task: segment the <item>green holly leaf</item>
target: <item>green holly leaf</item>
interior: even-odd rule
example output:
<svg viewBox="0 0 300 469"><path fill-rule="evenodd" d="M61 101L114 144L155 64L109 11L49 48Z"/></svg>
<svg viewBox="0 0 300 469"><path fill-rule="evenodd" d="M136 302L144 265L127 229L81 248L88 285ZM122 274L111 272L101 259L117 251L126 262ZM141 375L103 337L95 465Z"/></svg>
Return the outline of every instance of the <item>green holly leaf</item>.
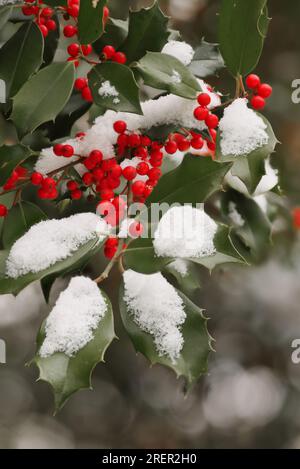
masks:
<svg viewBox="0 0 300 469"><path fill-rule="evenodd" d="M153 244L153 240L150 238L140 238L132 242L124 254L124 263L127 269L131 269L139 273L146 274L152 274L160 271L174 262L175 258L157 256ZM205 267L211 271L216 267L222 264L235 263L244 263L246 262L242 255L237 249L232 241L229 227L223 225L219 225L217 232L214 238L214 243L216 251L213 255L196 258L187 258L182 260L194 263Z"/></svg>
<svg viewBox="0 0 300 469"><path fill-rule="evenodd" d="M195 50L195 54L189 68L194 75L198 77L203 78L213 75L218 71L225 67L224 62L219 50L218 44L210 43L203 40L202 41L201 45Z"/></svg>
<svg viewBox="0 0 300 469"><path fill-rule="evenodd" d="M262 120L263 120L267 127L265 131L269 137L267 144L266 144L247 154L239 156L229 155L223 156L221 148L222 134L218 131L217 139L216 158L218 161L225 162L234 162L231 171L233 175L239 177L245 184L250 193L254 193L261 179L265 174L265 160L273 153L278 142L270 123L263 115L257 113Z"/></svg>
<svg viewBox="0 0 300 469"><path fill-rule="evenodd" d="M7 249L11 247L17 239L24 235L29 229L33 225L43 220L47 220L47 217L43 211L37 206L29 202L20 202L10 210L7 216L4 221L3 227L2 238L2 243L4 248Z"/></svg>
<svg viewBox="0 0 300 469"><path fill-rule="evenodd" d="M200 274L200 270L198 266L194 263L190 261L183 259L179 259L169 264L163 269L162 274L167 280L170 283L176 288L177 288L195 303L199 300L199 294L202 284ZM177 266L179 261L179 267Z"/></svg>
<svg viewBox="0 0 300 469"><path fill-rule="evenodd" d="M212 349L211 344L212 340L207 329L207 320L204 316L202 310L188 299L181 291L176 291L182 299L184 304L184 309L187 317L182 327L182 333L184 340L184 344L182 350L178 359L174 363L168 356L160 356L156 349L154 341L151 335L141 330L138 325L134 322L131 312L124 301L124 286L122 285L120 289L119 304L120 302L120 310L123 324L132 342L136 351L141 353L150 361L151 365L160 364L172 369L178 377L183 376L189 388L199 377L207 372L208 357Z"/></svg>
<svg viewBox="0 0 300 469"><path fill-rule="evenodd" d="M93 45L94 50L99 54L101 54L104 46L107 45L113 45L117 50L124 41L128 34L128 20L115 19L110 17L107 22L104 33Z"/></svg>
<svg viewBox="0 0 300 469"><path fill-rule="evenodd" d="M131 69L124 65L112 62L108 62L97 65L93 68L88 75L89 79L89 84L92 91L94 102L99 106L118 111L130 112L138 114L142 114L139 96L139 88L132 72ZM113 91L105 93L104 91L99 95L99 89L106 90L106 86L113 87Z"/></svg>
<svg viewBox="0 0 300 469"><path fill-rule="evenodd" d="M100 242L98 239L93 239L79 248L76 252L64 260L58 262L46 269L36 273L29 273L15 279L13 278L7 277L4 269L0 273L0 294L6 294L10 293L16 295L31 283L37 280L42 280L50 276L63 276L79 270L86 265L87 261L100 251L104 241Z"/></svg>
<svg viewBox="0 0 300 469"><path fill-rule="evenodd" d="M114 330L114 324L112 306L107 296L102 292L107 304L107 309L105 314L94 333L93 339L83 348L72 357L70 357L63 353L56 353L51 356L45 358L40 356L39 351L45 339L45 320L42 325L37 338L37 352L34 358L30 364L35 364L39 370L39 381L44 381L50 384L53 390L55 403L55 414L59 411L73 394L83 389L92 389L92 385L91 381L92 373L97 364L104 361L104 356L107 349L112 342L116 337Z"/></svg>
<svg viewBox="0 0 300 469"><path fill-rule="evenodd" d="M73 90L75 72L73 63L54 63L40 70L37 74L30 78L17 94L13 97L13 109L11 118L16 126L20 135L24 135L35 130L39 125L54 119L65 106Z"/></svg>
<svg viewBox="0 0 300 469"><path fill-rule="evenodd" d="M10 5L2 5L4 6L0 6L0 28L2 28L7 22L12 12L12 6Z"/></svg>
<svg viewBox="0 0 300 469"><path fill-rule="evenodd" d="M15 95L20 89L25 82L38 70L42 63L43 57L44 43L42 35L37 25L33 22L27 22L17 30L17 31L3 46L0 50L0 79L4 80L6 85L6 95L7 99ZM29 102L27 106L31 106Z"/></svg>
<svg viewBox="0 0 300 469"><path fill-rule="evenodd" d="M4 185L7 180L10 176L13 170L27 160L32 154L31 150L27 147L18 143L17 145L13 145L9 146L8 145L4 145L0 147L0 186Z"/></svg>
<svg viewBox="0 0 300 469"><path fill-rule="evenodd" d="M43 65L44 66L48 65L53 61L55 54L57 50L60 34L60 24L57 15L55 15L51 18L55 21L56 25L56 29L53 31L49 31L48 35L44 43Z"/></svg>
<svg viewBox="0 0 300 469"><path fill-rule="evenodd" d="M165 90L173 94L181 96L188 99L195 99L201 90L201 88L197 80L189 69L182 64L179 60L172 56L156 52L149 52L134 66L143 79L145 84L156 89Z"/></svg>
<svg viewBox="0 0 300 469"><path fill-rule="evenodd" d="M168 17L165 16L160 9L157 1L149 8L144 8L139 11L130 11L129 18L129 28L128 35L121 49L126 55L129 63L140 60L148 51L153 52L160 52L167 41L170 33L167 28L168 22Z"/></svg>
<svg viewBox="0 0 300 469"><path fill-rule="evenodd" d="M256 66L261 55L265 38L267 34L268 26L270 20L268 17L267 0L222 0L219 23L219 35L220 49L226 65L234 77L240 75L244 76L250 73Z"/></svg>
<svg viewBox="0 0 300 469"><path fill-rule="evenodd" d="M78 21L78 32L79 40L81 44L85 44L92 43L98 39L102 35L104 31L103 14L103 10L107 3L107 0L85 0L80 3L80 7Z"/></svg>

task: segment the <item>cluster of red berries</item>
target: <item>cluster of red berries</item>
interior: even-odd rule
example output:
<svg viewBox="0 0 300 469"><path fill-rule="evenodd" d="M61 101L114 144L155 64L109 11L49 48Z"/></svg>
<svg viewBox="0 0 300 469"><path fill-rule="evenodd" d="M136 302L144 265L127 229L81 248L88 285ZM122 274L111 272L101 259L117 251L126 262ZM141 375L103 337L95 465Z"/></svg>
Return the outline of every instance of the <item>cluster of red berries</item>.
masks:
<svg viewBox="0 0 300 469"><path fill-rule="evenodd" d="M265 83L261 83L260 77L254 74L250 74L246 79L246 84L249 89L253 91L253 95L250 99L251 106L256 110L260 110L264 108L266 104L266 100L272 95L272 88L269 84Z"/></svg>
<svg viewBox="0 0 300 469"><path fill-rule="evenodd" d="M38 197L43 200L55 200L58 196L57 184L56 180L51 177L44 177L41 173L35 172L31 174L31 183L35 186L39 186L38 193Z"/></svg>
<svg viewBox="0 0 300 469"><path fill-rule="evenodd" d="M56 22L52 18L55 12L51 7L45 6L45 0L24 0L25 4L22 8L22 11L25 16L35 16L35 22L39 27L41 32L44 37L48 37L49 31L54 31L57 27Z"/></svg>
<svg viewBox="0 0 300 469"><path fill-rule="evenodd" d="M16 187L17 183L26 179L27 175L28 172L26 168L19 166L13 170L13 171L9 178L6 182L3 187L3 190L6 191L12 190Z"/></svg>
<svg viewBox="0 0 300 469"><path fill-rule="evenodd" d="M123 52L117 51L116 50L112 45L107 45L103 48L102 53L102 60L110 60L117 63L121 64L125 64L127 62L127 58L126 56Z"/></svg>

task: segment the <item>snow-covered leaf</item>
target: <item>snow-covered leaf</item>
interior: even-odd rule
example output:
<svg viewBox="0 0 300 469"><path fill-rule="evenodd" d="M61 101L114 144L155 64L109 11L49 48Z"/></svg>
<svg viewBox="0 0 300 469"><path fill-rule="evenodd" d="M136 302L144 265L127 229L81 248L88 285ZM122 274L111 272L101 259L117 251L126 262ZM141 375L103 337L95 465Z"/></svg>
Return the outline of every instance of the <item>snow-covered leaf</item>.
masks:
<svg viewBox="0 0 300 469"><path fill-rule="evenodd" d="M194 75L198 77L202 78L213 75L218 71L224 67L224 62L221 55L219 51L218 44L209 43L203 40L202 41L201 45L196 49L194 57L191 63L189 68Z"/></svg>
<svg viewBox="0 0 300 469"><path fill-rule="evenodd" d="M92 389L91 379L93 370L97 364L104 361L104 356L107 349L115 337L112 306L107 296L102 292L107 305L107 309L105 315L100 321L92 339L87 345L71 357L62 352L58 352L46 357L42 357L38 354L45 339L45 330L46 320L42 325L37 338L37 352L31 363L36 365L39 370L39 381L44 381L50 384L53 390L55 403L55 412L59 411L70 397L73 394L82 389Z"/></svg>
<svg viewBox="0 0 300 469"><path fill-rule="evenodd" d="M147 54L139 61L135 67L138 72L142 77L145 84L157 89L169 91L167 92L189 99L195 99L201 90L201 88L197 80L189 69L182 64L178 59L170 55L157 52L147 52Z"/></svg>

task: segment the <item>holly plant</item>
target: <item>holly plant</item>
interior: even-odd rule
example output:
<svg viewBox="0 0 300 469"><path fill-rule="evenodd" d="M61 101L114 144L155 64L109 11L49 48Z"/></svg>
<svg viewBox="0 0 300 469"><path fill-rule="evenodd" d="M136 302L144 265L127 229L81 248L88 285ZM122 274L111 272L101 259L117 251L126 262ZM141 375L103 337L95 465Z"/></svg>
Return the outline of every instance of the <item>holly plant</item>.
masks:
<svg viewBox="0 0 300 469"><path fill-rule="evenodd" d="M62 276L69 284L51 308L38 333L36 354L30 363L38 366L41 380L49 382L54 391L56 411L60 409L71 395L80 389L90 387L92 371L116 337L113 318L118 315L132 345L153 364L160 364L170 368L185 381L187 389L207 372L209 354L213 349L205 312L201 307L201 279L203 272L229 268L229 264L249 264L260 262L270 249L272 228L280 212L278 177L270 159L277 142L270 123L262 113L273 88L253 72L261 55L269 23L267 0L220 0L218 20L219 44L211 44L201 39L195 49L182 40L180 33L170 27L170 19L163 14L157 0L148 8L129 12L127 20L112 17L107 0L25 0L1 2L0 11L0 220L1 240L0 263L0 293L17 295L32 282L39 281L47 303L53 283ZM115 276L113 290L119 298L119 311L113 311L110 300L105 291L107 279L113 270L118 274L119 287ZM234 91L225 93L218 72L225 68L231 76ZM223 94L209 84L211 78L223 90ZM171 229L166 233L167 222L173 218ZM189 217L190 213L196 220L195 229Z"/></svg>

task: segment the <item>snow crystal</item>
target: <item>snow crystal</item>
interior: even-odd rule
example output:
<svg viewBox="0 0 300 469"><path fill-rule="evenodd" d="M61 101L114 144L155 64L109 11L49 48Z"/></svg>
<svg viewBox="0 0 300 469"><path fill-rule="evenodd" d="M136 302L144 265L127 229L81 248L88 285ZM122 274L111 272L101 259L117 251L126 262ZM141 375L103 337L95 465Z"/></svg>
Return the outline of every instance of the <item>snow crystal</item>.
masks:
<svg viewBox="0 0 300 469"><path fill-rule="evenodd" d="M171 40L166 44L162 50L162 53L164 53L172 56L176 58L180 61L186 66L190 64L194 56L195 52L191 46L185 42L175 41L176 40Z"/></svg>
<svg viewBox="0 0 300 469"><path fill-rule="evenodd" d="M238 98L230 105L225 109L223 118L220 121L219 127L221 132L221 151L224 156L229 155L239 156L240 155L246 155L268 143L268 136L265 130L267 127L262 118L254 111L247 107L247 98Z"/></svg>
<svg viewBox="0 0 300 469"><path fill-rule="evenodd" d="M118 99L119 94L115 87L107 80L108 81L103 82L100 87L98 91L99 95L105 98L110 97L114 97L113 102L117 105L120 101L119 97Z"/></svg>
<svg viewBox="0 0 300 469"><path fill-rule="evenodd" d="M8 277L15 278L22 276L29 273L36 273L48 268L57 262L65 259L71 255L82 245L93 239L101 241L109 234L109 227L106 222L95 214L91 213L81 213L70 217L58 220L54 219L40 222L30 228L28 232L15 242L10 251L6 266L6 273Z"/></svg>
<svg viewBox="0 0 300 469"><path fill-rule="evenodd" d="M180 84L182 82L181 75L175 70L174 69L171 77L171 79L172 83L176 84Z"/></svg>
<svg viewBox="0 0 300 469"><path fill-rule="evenodd" d="M217 229L217 224L202 210L188 205L172 207L162 218L154 235L154 240L153 244L157 255L161 257L190 258L202 257L211 255L215 253L214 239Z"/></svg>
<svg viewBox="0 0 300 469"><path fill-rule="evenodd" d="M174 362L179 358L184 342L180 327L184 324L186 317L183 301L176 291L174 287L159 273L151 275L145 275L129 270L123 274L124 279L125 289L124 300L137 325L144 331L152 335L155 343L156 348L160 356L166 355Z"/></svg>
<svg viewBox="0 0 300 469"><path fill-rule="evenodd" d="M104 316L107 309L107 304L100 290L95 282L88 278L80 276L72 278L67 289L61 293L54 307L46 321L45 330L46 336L38 354L42 357L47 357L59 352L65 353L67 356L71 357L88 344L93 338L93 334L100 321Z"/></svg>
<svg viewBox="0 0 300 469"><path fill-rule="evenodd" d="M105 159L111 158L115 155L114 146L117 142L118 134L114 131L113 126L114 122L118 120L123 120L127 123L128 131L146 130L156 126L173 124L194 129L203 130L206 128L205 123L196 120L193 115L193 111L198 104L196 100L187 99L171 94L155 100L148 100L142 104L143 115L139 115L130 113L123 112L107 111L104 115L97 118L94 125L87 131L84 139L79 139L67 140L65 143L73 145L76 153L86 157L92 150L97 149L101 150ZM48 172L62 168L67 164L64 158L60 158L54 155L52 147L43 150L35 166L35 170L44 174ZM202 90L210 95L211 99L210 108L220 105L220 96L209 88L203 80L198 80L200 86ZM84 171L84 165L79 165L75 167L80 173ZM75 156L68 159L68 163L75 161L79 158Z"/></svg>
<svg viewBox="0 0 300 469"><path fill-rule="evenodd" d="M187 264L181 259L177 259L169 265L171 266L169 267L173 267L177 273L178 272L183 277L186 277L188 273L188 271Z"/></svg>

